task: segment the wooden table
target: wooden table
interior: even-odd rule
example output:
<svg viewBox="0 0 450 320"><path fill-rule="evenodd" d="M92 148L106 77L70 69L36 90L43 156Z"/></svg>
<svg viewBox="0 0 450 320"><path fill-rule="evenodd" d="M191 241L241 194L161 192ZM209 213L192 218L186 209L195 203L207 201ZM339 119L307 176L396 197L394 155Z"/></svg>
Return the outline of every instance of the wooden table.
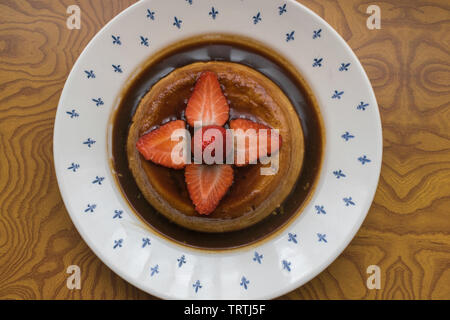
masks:
<svg viewBox="0 0 450 320"><path fill-rule="evenodd" d="M301 2L326 19L348 42L362 62L372 82L379 104L383 124L384 148L382 172L375 200L361 229L345 251L330 267L304 286L281 298L289 299L450 299L450 3L441 0L417 1L413 0L376 2L382 8L381 30L369 30L366 26L368 1L362 0L302 0ZM29 299L148 299L152 297L130 285L110 271L90 250L80 237L65 209L58 188L53 165L52 138L55 112L64 83L76 59L96 32L112 18L135 1L129 0L27 0L0 0L0 298ZM70 291L66 287L66 268L74 263L82 269L82 289ZM82 25L80 31L66 29L67 6L78 3L82 11ZM378 265L381 269L381 290L369 290L366 286L368 265Z"/></svg>

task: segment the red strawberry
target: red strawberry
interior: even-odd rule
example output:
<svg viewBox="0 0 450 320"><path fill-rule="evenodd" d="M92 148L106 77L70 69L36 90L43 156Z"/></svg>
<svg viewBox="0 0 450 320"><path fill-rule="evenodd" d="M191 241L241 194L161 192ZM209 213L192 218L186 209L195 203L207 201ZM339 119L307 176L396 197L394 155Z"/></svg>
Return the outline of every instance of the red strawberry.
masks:
<svg viewBox="0 0 450 320"><path fill-rule="evenodd" d="M190 164L186 166L185 173L185 179L190 197L195 206L195 210L200 214L204 215L208 215L214 211L232 184L234 175L232 167L229 165L206 165Z"/></svg>
<svg viewBox="0 0 450 320"><path fill-rule="evenodd" d="M203 153L208 146L212 145L211 147L212 149L211 156L215 157L215 151L221 148L223 151L222 164L228 153L232 148L232 139L231 135L227 140L227 133L226 129L220 126L213 125L209 126L203 127L195 131L194 136L192 139L191 146L192 153L197 157L200 152L200 150L196 150L196 148L201 148L201 155L202 155L201 159L204 160ZM222 141L216 139L217 131L214 130L219 130ZM209 152L206 153L209 155Z"/></svg>
<svg viewBox="0 0 450 320"><path fill-rule="evenodd" d="M188 102L185 115L190 126L194 127L194 122L202 121L202 126L214 125L223 126L228 121L229 115L229 107L226 99L222 91L216 74L212 72L207 71L202 73L197 81L192 94Z"/></svg>
<svg viewBox="0 0 450 320"><path fill-rule="evenodd" d="M146 160L150 160L157 164L174 169L181 169L185 167L186 163L177 164L172 161L172 150L180 141L172 141L171 136L174 131L178 129L185 129L185 122L181 120L176 120L163 125L160 127L144 135L137 141L136 146L139 151L144 157Z"/></svg>
<svg viewBox="0 0 450 320"><path fill-rule="evenodd" d="M269 127L259 123L250 120L244 119L236 119L231 121L230 122L230 128L234 130L233 133L235 137L236 144L235 151L235 164L238 166L243 166L255 161L266 155L270 155L278 151L281 146L282 141L281 136L274 131ZM266 147L267 152L266 153L263 146L259 151L260 141L259 134L261 129L267 130L266 132L267 142ZM271 133L275 138L278 137L278 148L271 150ZM243 132L239 133L238 129L240 129L244 132L245 140L245 145L239 149L239 137L243 135ZM237 163L240 161L238 155L242 155L244 152L245 158L245 163ZM255 133L246 135L245 132L249 129L253 129ZM256 142L255 144L251 144L252 136Z"/></svg>

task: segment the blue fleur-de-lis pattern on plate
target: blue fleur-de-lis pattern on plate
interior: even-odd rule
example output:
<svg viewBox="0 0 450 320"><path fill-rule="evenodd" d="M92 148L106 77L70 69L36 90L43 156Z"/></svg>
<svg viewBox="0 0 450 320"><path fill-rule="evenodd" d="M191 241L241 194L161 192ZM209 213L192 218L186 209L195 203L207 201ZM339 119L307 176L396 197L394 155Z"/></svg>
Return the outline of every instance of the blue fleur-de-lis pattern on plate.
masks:
<svg viewBox="0 0 450 320"><path fill-rule="evenodd" d="M295 31L291 31L291 32L286 33L286 42L289 42L295 40L295 36L294 38Z"/></svg>
<svg viewBox="0 0 450 320"><path fill-rule="evenodd" d="M313 35L312 37L313 39L317 39L321 37L321 35L322 29L318 29L318 30L313 31Z"/></svg>
<svg viewBox="0 0 450 320"><path fill-rule="evenodd" d="M176 28L181 29L182 20L175 16L174 19L173 26L178 27Z"/></svg>
<svg viewBox="0 0 450 320"><path fill-rule="evenodd" d="M74 110L68 111L65 113L69 115L71 119L76 118L80 116L79 113L75 112L77 111L73 109Z"/></svg>
<svg viewBox="0 0 450 320"><path fill-rule="evenodd" d="M318 56L311 61L311 59L305 62L315 68L319 68L323 67L322 70L328 69L329 65L336 75L340 75L347 72L348 75L352 75L352 71L358 67L349 62L346 62L346 57L338 57L338 60L331 65L331 61L325 53L319 52L320 55L324 54L322 57ZM264 22L260 26L256 26L254 30L263 27L269 21L267 20L275 15L282 16L289 11L286 3L278 4L270 9L273 10L270 15L263 10L258 11L256 10L252 11L244 17L244 21L249 25L259 25L264 15ZM112 46L120 46L125 47L130 42L134 42L135 47L140 45L148 48L150 46L149 35L145 36L138 33L134 35L131 39L135 41L129 41L124 33L122 36L124 36L123 41L120 34L107 34L106 43ZM219 8L212 6L209 11L209 5L202 13L203 17L212 23L220 24L221 20L225 19L224 13L220 13L224 8L219 7ZM297 41L301 40L301 32L296 36L295 31L289 28L294 28L296 27L287 25L286 29L282 29L278 34L279 40L283 41L283 36L285 33L285 41L288 42L294 41L298 35ZM336 138L340 139L341 138L346 142L350 141L355 138L355 133L359 138L359 132L353 127L348 128L345 127L341 129L347 129L351 131L339 131L334 133ZM264 256L257 251L254 251L252 257L251 252L247 254L246 263L251 264L257 267L256 264L268 265L271 265L269 260L262 264ZM295 272L297 268L295 264L295 260L290 256L284 256L282 259L278 258L275 262L279 264L281 259L281 268L287 273L293 270L293 261L295 270ZM188 26L190 20L185 17L187 20L183 23L182 19L178 16L173 16L175 13L172 13L166 22L172 30L172 26L180 30L184 25ZM303 237L300 241L296 233L290 232L286 235L285 233L283 241L288 241L292 251L298 243L302 244L304 233L297 233ZM140 246L144 248L151 246L152 250L157 247L157 243L156 239L151 241L149 238L144 237L140 243L139 239L133 244L136 246ZM340 100L344 94L344 89L346 92L345 101L350 100L351 96L350 90L348 88L342 87L343 90L335 90L330 98ZM181 268L187 263L186 256L181 254L171 257L172 263L175 263L176 258L177 269ZM336 179L346 178L348 173L350 177L351 171L347 172L348 168L344 167L345 174L342 169L332 168L332 173ZM96 210L98 215L102 211L97 209L97 204L88 204L85 208L79 209L80 216L90 216L81 214L82 210L86 213L94 213ZM306 37L310 37L312 32L312 39L320 39L324 34L323 29L315 27L318 29L309 29ZM78 72L78 76L83 75L83 80L87 79L95 79L96 77L94 70L88 69L84 70L84 68ZM325 233L317 233L313 232L309 237L322 243L328 243L327 236ZM144 13L145 13L148 20L155 20L156 13L150 9L147 9L146 14L145 9L140 11L140 16L142 20L145 20ZM315 214L320 215L326 215L327 212L324 205L315 205L311 213L315 216ZM92 181L92 176L85 180L88 184L90 182L95 185L102 185L106 177L96 176ZM242 290L248 290L248 287L253 288L253 282L251 287L250 282L245 276L242 276L239 283ZM118 60L114 61L108 62L107 67L112 66L112 70L115 73L123 73L124 70L120 64L110 64L113 62L120 62ZM114 214L110 211L108 215L110 220L111 218L119 220L123 218L123 210L114 210ZM81 115L74 108L73 110L67 109L65 117L67 119L77 118ZM199 279L194 282L188 282L187 285L192 285L195 293L204 287L203 286ZM356 204L352 197L344 197L342 200L346 207L356 206ZM365 154L357 158L361 165L365 165L373 161L366 156ZM158 263L150 268L150 278L156 275L160 272ZM357 110L365 111L369 107L369 103L361 101L356 107ZM80 167L79 163L73 162L66 169L71 172L76 172ZM116 239L113 244L113 249L120 248L124 245L124 239ZM101 97L91 99L97 107L103 106L105 103ZM89 138L82 142L90 149L96 142L93 138ZM98 66L86 64L85 67L93 68L99 72ZM343 145L342 143L341 148L355 146L355 144L351 144ZM362 96L358 100L354 101L353 108L360 99L366 99ZM270 251L263 251L269 258L270 256ZM192 0L185 0L190 5L194 4ZM327 210L331 210L329 206L332 205L324 202L327 206ZM190 260L188 256L189 265L195 261L194 259ZM125 71L129 68L131 69L130 65L125 65ZM354 154L352 159L355 161L355 159L359 154ZM356 194L352 195L357 198L357 200L362 201ZM238 279L236 279L233 284L237 286ZM156 38L154 44L152 39L152 46L156 46ZM215 22L211 22L217 19L217 17L221 17ZM370 157L373 153L369 153L369 151L367 151ZM251 281L256 283L256 278ZM106 95L106 101L110 101ZM349 192L343 195L353 194ZM340 199L342 196L337 199L341 204ZM101 79L103 74L99 73ZM326 36L324 40L329 40ZM88 96L88 106L90 102ZM82 114L84 119L86 114ZM345 185L345 180L341 183ZM318 216L316 220L321 220ZM252 275L248 273L243 273L247 275ZM83 113L84 110L78 109ZM336 87L340 86L338 82ZM352 104L350 104L350 108L352 109ZM332 213L328 218L333 216ZM173 22L171 19L172 15L173 17ZM279 20L284 19L287 17L284 17ZM79 122L74 122L72 123L76 124ZM71 175L76 177L79 175ZM335 240L332 236L331 240ZM195 281L194 277L191 281ZM193 6L191 10L195 9ZM311 56L310 59L314 57L315 56ZM83 162L84 168L86 166ZM110 182L106 181L105 184ZM210 287L208 284L207 289ZM292 44L295 46L295 42ZM332 86L330 89L334 89ZM96 202L100 204L102 202ZM176 268L174 264L172 266ZM326 216L323 218L327 219ZM139 43L137 42L139 38ZM301 245L296 246L300 247Z"/></svg>
<svg viewBox="0 0 450 320"><path fill-rule="evenodd" d="M328 242L326 238L326 234L317 233L318 241L318 242L322 242L326 243Z"/></svg>
<svg viewBox="0 0 450 320"><path fill-rule="evenodd" d="M150 276L153 277L154 275L159 273L160 272L159 267L159 266L157 263L156 265L150 268Z"/></svg>
<svg viewBox="0 0 450 320"><path fill-rule="evenodd" d="M123 211L121 210L114 210L113 220L114 219L122 219L123 217L122 218Z"/></svg>
<svg viewBox="0 0 450 320"><path fill-rule="evenodd" d="M147 237L148 238L143 238L142 240L143 244L142 242L142 248L144 248L151 245L151 240Z"/></svg>
<svg viewBox="0 0 450 320"><path fill-rule="evenodd" d="M155 20L155 12L150 9L147 9L147 18L151 20Z"/></svg>
<svg viewBox="0 0 450 320"><path fill-rule="evenodd" d="M368 103L364 103L362 100L358 106L357 105L357 110L360 110L365 111L366 109L369 105Z"/></svg>
<svg viewBox="0 0 450 320"><path fill-rule="evenodd" d="M289 272L290 272L292 267L291 266L291 262L286 260L282 260L282 267L283 269L288 271Z"/></svg>
<svg viewBox="0 0 450 320"><path fill-rule="evenodd" d="M86 213L94 213L95 210L97 206L96 204L88 204L85 210L83 211Z"/></svg>
<svg viewBox="0 0 450 320"><path fill-rule="evenodd" d="M204 286L202 286L200 281L198 279L193 285L193 287L195 291L195 293L198 293L199 289L200 289Z"/></svg>
<svg viewBox="0 0 450 320"><path fill-rule="evenodd" d="M209 14L214 21L219 13L219 11L217 11L214 7L212 7L210 12L209 13Z"/></svg>
<svg viewBox="0 0 450 320"><path fill-rule="evenodd" d="M333 96L332 94L332 99L336 99L340 100L341 99L343 94L344 94L344 91L341 91L335 90Z"/></svg>
<svg viewBox="0 0 450 320"><path fill-rule="evenodd" d="M347 177L346 176L342 171L340 168L339 170L333 171L333 173L336 177L338 179L343 178Z"/></svg>
<svg viewBox="0 0 450 320"><path fill-rule="evenodd" d="M115 73L123 73L123 71L121 65L115 65L113 64L112 66Z"/></svg>
<svg viewBox="0 0 450 320"><path fill-rule="evenodd" d="M74 163L72 162L70 166L67 169L74 172L78 172L77 171L80 167L80 165L76 163Z"/></svg>
<svg viewBox="0 0 450 320"><path fill-rule="evenodd" d="M262 263L263 255L258 253L258 252L255 251L253 259L253 261L258 262L256 263L260 264Z"/></svg>
<svg viewBox="0 0 450 320"><path fill-rule="evenodd" d="M114 240L113 250L114 249L121 248L123 244L123 241L125 240L121 239L117 239L119 240Z"/></svg>
<svg viewBox="0 0 450 320"><path fill-rule="evenodd" d="M95 145L96 141L90 138L87 139L87 140L83 142L83 144L88 146L88 148L91 148L94 143Z"/></svg>
<svg viewBox="0 0 450 320"><path fill-rule="evenodd" d="M323 58L315 58L312 66L315 67L321 67L322 65Z"/></svg>
<svg viewBox="0 0 450 320"><path fill-rule="evenodd" d="M147 37L141 36L140 37L140 43L143 47L144 46L148 47L149 45L149 39Z"/></svg>
<svg viewBox="0 0 450 320"><path fill-rule="evenodd" d="M365 155L364 155L360 157L359 156L358 161L360 161L362 165L366 165L364 164L369 163L372 161Z"/></svg>
<svg viewBox="0 0 450 320"><path fill-rule="evenodd" d="M348 140L352 139L356 137L347 131L341 136L345 141L350 141Z"/></svg>
<svg viewBox="0 0 450 320"><path fill-rule="evenodd" d="M185 255L182 255L181 257L177 259L179 269L180 268L184 265L183 264L187 263L186 262L186 258Z"/></svg>
<svg viewBox="0 0 450 320"><path fill-rule="evenodd" d="M248 286L250 282L244 275L241 279L240 286L242 286L246 291L248 288Z"/></svg>
<svg viewBox="0 0 450 320"><path fill-rule="evenodd" d="M316 213L320 215L320 214L324 214L325 216L326 212L323 205L315 205L315 207Z"/></svg>
<svg viewBox="0 0 450 320"><path fill-rule="evenodd" d="M255 25L262 21L261 13L259 11L257 14L252 17L253 24L255 24Z"/></svg>
<svg viewBox="0 0 450 320"><path fill-rule="evenodd" d="M93 179L92 184L95 184L102 185L102 182L106 179L103 177L96 176L94 180Z"/></svg>
<svg viewBox="0 0 450 320"><path fill-rule="evenodd" d="M345 206L355 206L355 202L353 201L352 197L344 197L343 200L345 204Z"/></svg>
<svg viewBox="0 0 450 320"><path fill-rule="evenodd" d="M298 242L297 238L297 234L293 233L288 233L288 242L293 242L291 243L297 244Z"/></svg>
<svg viewBox="0 0 450 320"><path fill-rule="evenodd" d="M113 40L113 42L112 43L116 45L120 45L118 46L122 45L122 43L120 39L120 36L111 35L113 36L111 36Z"/></svg>
<svg viewBox="0 0 450 320"><path fill-rule="evenodd" d="M94 102L97 107L104 105L104 100L103 102L102 98L93 98L92 101Z"/></svg>
<svg viewBox="0 0 450 320"><path fill-rule="evenodd" d="M352 64L349 63L341 63L340 68L339 66L339 71L344 72L342 71L347 71L349 70L349 66Z"/></svg>
<svg viewBox="0 0 450 320"><path fill-rule="evenodd" d="M87 79L92 79L96 78L96 76L93 70L85 70L84 72L86 73Z"/></svg>

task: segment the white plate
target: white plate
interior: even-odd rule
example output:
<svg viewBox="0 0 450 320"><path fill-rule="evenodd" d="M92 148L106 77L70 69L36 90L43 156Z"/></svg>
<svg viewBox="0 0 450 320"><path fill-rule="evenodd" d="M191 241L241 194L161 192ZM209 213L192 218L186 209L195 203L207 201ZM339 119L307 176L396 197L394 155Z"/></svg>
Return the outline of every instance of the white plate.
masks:
<svg viewBox="0 0 450 320"><path fill-rule="evenodd" d="M311 11L294 1L230 0L201 1L197 0L143 0L130 7L105 26L87 46L73 68L64 88L56 115L54 137L54 159L59 186L67 209L75 225L85 241L101 260L120 276L137 287L160 298L201 299L265 299L280 296L304 284L325 269L344 249L354 236L366 216L374 196L380 172L382 153L382 130L377 103L369 81L358 59L340 36L323 20ZM150 231L135 216L117 189L108 161L108 130L110 115L117 106L119 92L144 60L154 53L180 39L211 32L234 33L253 38L282 53L303 75L315 94L321 109L326 131L326 144L322 171L314 196L300 216L290 223L285 232L259 245L228 252L206 252L175 244Z"/></svg>

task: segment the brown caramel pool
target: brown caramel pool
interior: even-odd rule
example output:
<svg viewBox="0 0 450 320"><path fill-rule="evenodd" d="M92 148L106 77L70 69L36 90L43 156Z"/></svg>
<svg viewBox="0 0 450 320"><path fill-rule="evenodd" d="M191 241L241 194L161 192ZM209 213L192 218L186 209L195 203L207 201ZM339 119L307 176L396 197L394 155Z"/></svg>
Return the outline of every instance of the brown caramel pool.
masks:
<svg viewBox="0 0 450 320"><path fill-rule="evenodd" d="M325 138L321 116L313 95L300 74L282 57L253 40L227 35L206 35L179 42L150 57L124 90L118 107L112 119L112 155L111 164L119 187L131 208L151 229L165 237L180 244L203 249L228 249L241 247L269 237L282 230L288 222L298 215L311 197L319 175ZM279 156L279 172L273 176L260 176L260 165L252 165L240 168L234 167L234 183L215 211L209 216L199 216L191 203L184 180L184 171L165 168L144 160L134 147L136 141L144 132L168 119L180 119L199 73L205 70L216 71L230 105L230 120L242 115L280 130L283 140Z"/></svg>
<svg viewBox="0 0 450 320"><path fill-rule="evenodd" d="M129 165L135 179L144 197L162 214L172 221L184 227L194 230L208 232L220 232L240 230L260 221L280 206L291 190L297 180L302 166L304 149L303 133L298 116L289 100L279 87L261 73L241 64L226 62L197 62L175 70L155 84L139 103L128 134L127 151ZM271 175L261 175L261 164L251 165L246 168L235 168L235 181L216 209L208 216L198 214L190 200L184 179L183 170L176 170L162 167L144 159L136 149L136 141L151 128L162 123L164 119L169 119L175 115L180 119L196 81L203 71L211 71L217 74L220 84L232 110L232 117L246 115L254 120L279 130L284 142L279 153L275 154L278 158L278 169Z"/></svg>

